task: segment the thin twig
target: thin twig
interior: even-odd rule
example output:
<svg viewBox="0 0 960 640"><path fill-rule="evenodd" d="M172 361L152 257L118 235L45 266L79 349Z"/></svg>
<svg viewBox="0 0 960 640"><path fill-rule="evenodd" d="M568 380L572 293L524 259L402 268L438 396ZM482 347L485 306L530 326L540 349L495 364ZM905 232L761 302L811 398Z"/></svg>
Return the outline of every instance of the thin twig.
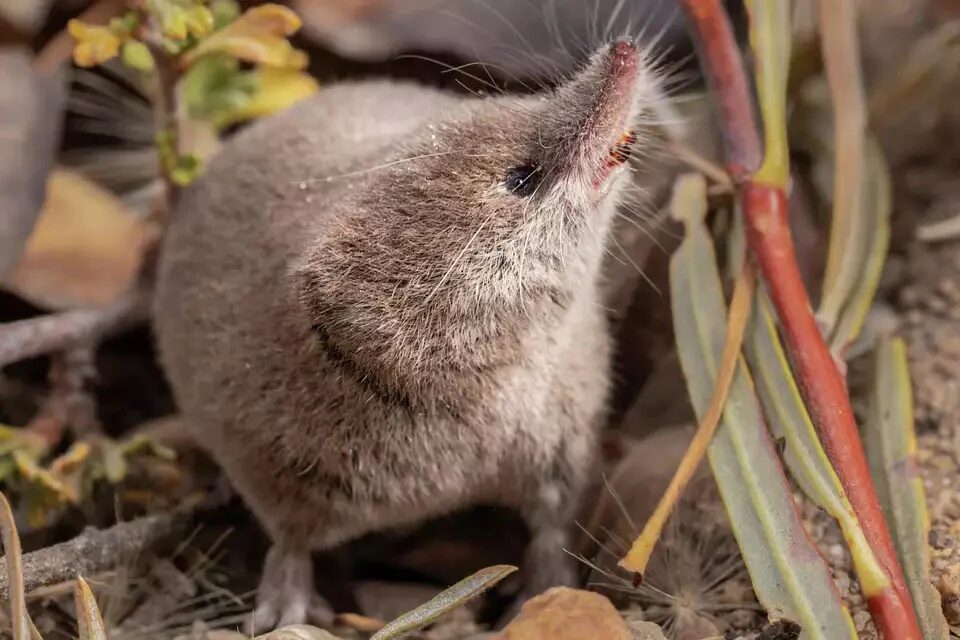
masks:
<svg viewBox="0 0 960 640"><path fill-rule="evenodd" d="M119 524L104 530L88 528L75 538L25 555L22 561L22 588L28 591L73 579L79 576L103 572L131 562L144 552L154 549L173 538L185 529L188 517L181 513L162 513ZM8 554L6 558L0 559L0 603L16 594L17 584L11 585L6 572L6 563L12 555Z"/></svg>
<svg viewBox="0 0 960 640"><path fill-rule="evenodd" d="M96 412L96 406L92 395L91 382L96 377L95 360L95 342L82 342L52 356L49 378L51 387L50 394L39 412L27 425L28 429L42 436L51 447L59 443L66 428L80 438L98 435L101 431Z"/></svg>
<svg viewBox="0 0 960 640"><path fill-rule="evenodd" d="M138 289L125 295L107 307L100 309L67 311L8 323L0 324L0 367L22 360L72 348L78 344L96 340L144 321L148 318L148 297L146 293Z"/></svg>
<svg viewBox="0 0 960 640"><path fill-rule="evenodd" d="M699 171L705 175L725 192L733 192L733 185L729 175L724 168L716 164L709 159L701 155L684 143L678 141L670 142L669 149L672 155L692 168Z"/></svg>

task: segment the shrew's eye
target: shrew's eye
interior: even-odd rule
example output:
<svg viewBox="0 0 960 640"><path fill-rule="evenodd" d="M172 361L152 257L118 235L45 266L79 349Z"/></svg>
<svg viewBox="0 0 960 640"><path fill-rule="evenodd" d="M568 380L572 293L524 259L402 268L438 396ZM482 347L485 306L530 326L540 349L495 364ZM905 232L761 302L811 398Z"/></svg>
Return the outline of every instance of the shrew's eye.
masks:
<svg viewBox="0 0 960 640"><path fill-rule="evenodd" d="M541 174L540 167L534 164L525 164L520 166L514 167L508 170L504 182L506 189L513 194L522 197L529 197L535 192L541 180Z"/></svg>

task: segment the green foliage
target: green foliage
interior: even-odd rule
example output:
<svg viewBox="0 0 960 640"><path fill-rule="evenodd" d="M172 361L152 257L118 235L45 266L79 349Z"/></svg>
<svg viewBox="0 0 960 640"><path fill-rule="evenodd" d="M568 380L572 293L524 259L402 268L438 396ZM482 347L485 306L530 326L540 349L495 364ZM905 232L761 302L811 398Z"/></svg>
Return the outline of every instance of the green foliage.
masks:
<svg viewBox="0 0 960 640"><path fill-rule="evenodd" d="M214 24L214 19L210 10L199 0L146 0L147 12L155 18L163 36L179 44L183 43L190 38L197 40L203 37L212 31Z"/></svg>
<svg viewBox="0 0 960 640"><path fill-rule="evenodd" d="M154 70L155 66L155 62L151 53L146 45L141 42L133 40L128 40L123 45L121 52L121 59L126 66L132 69L144 72L149 72Z"/></svg>
<svg viewBox="0 0 960 640"><path fill-rule="evenodd" d="M241 70L238 61L225 55L210 55L200 59L191 66L181 81L181 95L190 118L211 122L216 126L230 119L232 114L244 108L253 98L257 90L257 82L255 73Z"/></svg>
<svg viewBox="0 0 960 640"><path fill-rule="evenodd" d="M164 168L172 182L179 186L184 186L189 184L199 176L202 170L202 160L194 154L182 154L178 152L175 135L172 130L166 130L158 133L156 139L159 155Z"/></svg>
<svg viewBox="0 0 960 640"><path fill-rule="evenodd" d="M874 355L874 375L869 414L865 427L865 445L871 471L885 515L891 527L894 541L914 603L925 640L947 640L949 633L939 594L930 581L930 549L927 541L930 527L930 521L923 481L916 463L917 441L914 427L913 402L906 355L906 346L901 338L885 339L878 345Z"/></svg>
<svg viewBox="0 0 960 640"><path fill-rule="evenodd" d="M162 119L170 123L166 130L158 132L156 141L164 174L174 185L183 186L194 180L202 171L203 157L185 151L194 147L180 137L184 117L201 129L217 131L231 124L277 111L316 91L316 82L301 70L308 64L306 55L292 46L288 38L302 26L299 18L288 8L275 4L263 4L242 12L236 0L144 0L137 8L111 20L107 26L89 25L77 20L70 21L69 32L77 40L73 58L79 66L89 67L106 62L118 56L126 67L154 76L160 94L168 96L157 105L165 111ZM241 70L239 60L255 64L254 70ZM177 96L183 104L167 104L170 96Z"/></svg>
<svg viewBox="0 0 960 640"><path fill-rule="evenodd" d="M784 617L799 623L810 640L856 639L852 620L835 587L830 570L806 534L793 503L793 497L762 414L751 372L741 357L725 406L723 418L708 451L709 460L759 601L774 618ZM726 331L726 312L713 244L703 222L707 207L705 183L701 175L681 176L675 187L672 209L674 217L685 222L685 238L670 261L670 294L678 352L691 401L699 417L706 411L714 388Z"/></svg>
<svg viewBox="0 0 960 640"><path fill-rule="evenodd" d="M0 484L14 491L20 507L32 525L39 526L52 522L65 507L78 504L91 495L97 486L104 484L118 485L126 481L133 462L147 458L172 459L175 455L172 451L139 435L124 441L116 441L104 438L76 442L64 453L48 461L51 453L48 443L41 437L28 430L0 425Z"/></svg>

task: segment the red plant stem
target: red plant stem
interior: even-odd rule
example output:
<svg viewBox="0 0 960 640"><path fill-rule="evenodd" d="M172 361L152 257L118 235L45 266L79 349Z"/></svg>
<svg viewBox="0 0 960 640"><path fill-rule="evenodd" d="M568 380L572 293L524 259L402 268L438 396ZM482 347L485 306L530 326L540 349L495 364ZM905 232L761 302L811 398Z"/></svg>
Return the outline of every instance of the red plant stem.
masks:
<svg viewBox="0 0 960 640"><path fill-rule="evenodd" d="M759 166L762 159L762 146L749 82L730 22L720 0L681 0L695 35L699 56L718 110L718 120L722 123L721 132L723 136L726 168L734 183L738 184L749 178Z"/></svg>
<svg viewBox="0 0 960 640"><path fill-rule="evenodd" d="M866 594L871 612L884 638L888 640L920 640L921 636L912 605L884 516L879 504L853 414L845 384L812 314L809 300L798 269L787 218L787 199L781 189L747 181L741 191L748 243L768 284L769 292L776 308L793 369L819 435L859 520L865 536L879 562L891 580L892 587L875 594Z"/></svg>
<svg viewBox="0 0 960 640"><path fill-rule="evenodd" d="M761 159L760 137L742 59L726 12L719 0L681 0L696 35L703 66L718 104L720 121L724 136L727 169L738 187L749 247L757 262L777 311L792 366L803 396L824 446L858 518L868 543L890 579L891 587L865 595L877 626L885 640L922 640L912 602L872 480L843 378L815 321L808 296L800 276L788 223L788 205L784 189L752 182L750 172L756 169Z"/></svg>

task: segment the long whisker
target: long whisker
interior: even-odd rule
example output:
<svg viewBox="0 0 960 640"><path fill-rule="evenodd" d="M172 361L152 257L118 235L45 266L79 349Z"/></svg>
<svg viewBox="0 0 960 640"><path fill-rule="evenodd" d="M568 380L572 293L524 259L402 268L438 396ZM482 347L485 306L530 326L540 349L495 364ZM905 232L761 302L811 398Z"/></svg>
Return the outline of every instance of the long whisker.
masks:
<svg viewBox="0 0 960 640"><path fill-rule="evenodd" d="M328 182L339 179L358 176L406 163L418 160L455 154L463 152L459 150L446 151L424 154L392 161L379 165L358 170L335 175L325 176L303 180L292 180L289 184L310 184L321 181Z"/></svg>

